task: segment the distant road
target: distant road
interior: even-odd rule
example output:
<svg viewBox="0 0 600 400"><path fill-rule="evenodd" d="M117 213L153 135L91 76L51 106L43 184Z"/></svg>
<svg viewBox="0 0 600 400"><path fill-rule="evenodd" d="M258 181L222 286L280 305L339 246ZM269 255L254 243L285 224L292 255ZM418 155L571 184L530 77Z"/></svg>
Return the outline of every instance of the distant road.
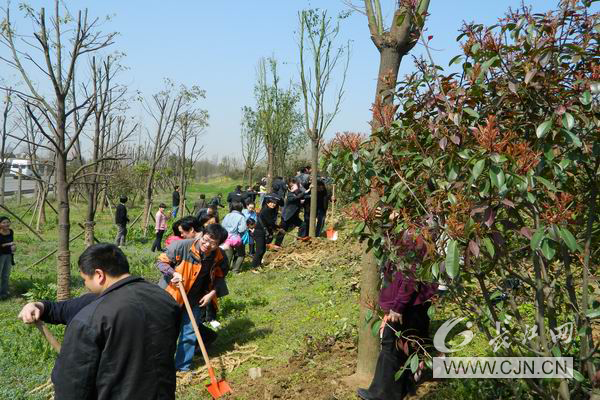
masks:
<svg viewBox="0 0 600 400"><path fill-rule="evenodd" d="M9 196L16 195L18 190L18 179L14 179L11 175L5 177L5 196ZM35 189L35 180L23 179L22 182L22 194L30 194L34 193Z"/></svg>

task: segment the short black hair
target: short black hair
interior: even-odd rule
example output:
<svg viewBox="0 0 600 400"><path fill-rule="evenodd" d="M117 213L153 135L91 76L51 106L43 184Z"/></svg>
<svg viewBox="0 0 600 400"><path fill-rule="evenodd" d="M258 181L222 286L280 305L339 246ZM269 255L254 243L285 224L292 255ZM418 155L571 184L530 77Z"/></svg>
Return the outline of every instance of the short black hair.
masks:
<svg viewBox="0 0 600 400"><path fill-rule="evenodd" d="M242 187L241 185L237 185L236 188L237 191L239 191L243 188Z"/></svg>
<svg viewBox="0 0 600 400"><path fill-rule="evenodd" d="M174 222L172 226L173 235L179 237L181 237L181 231L180 233L179 228L181 221L182 220L178 220Z"/></svg>
<svg viewBox="0 0 600 400"><path fill-rule="evenodd" d="M248 218L246 222L247 226L252 227L256 225L256 221L252 218Z"/></svg>
<svg viewBox="0 0 600 400"><path fill-rule="evenodd" d="M159 206L159 208L167 208L167 207L165 203L160 203Z"/></svg>
<svg viewBox="0 0 600 400"><path fill-rule="evenodd" d="M201 199L205 199L206 198L205 194L201 194L200 197Z"/></svg>
<svg viewBox="0 0 600 400"><path fill-rule="evenodd" d="M174 187L174 191L175 190L179 189L179 185L175 185Z"/></svg>
<svg viewBox="0 0 600 400"><path fill-rule="evenodd" d="M241 212L243 209L243 205L241 202L237 201L233 201L231 204L231 211L237 211Z"/></svg>
<svg viewBox="0 0 600 400"><path fill-rule="evenodd" d="M226 229L219 224L209 224L204 230L204 234L209 236L213 239L217 241L219 245L220 245L225 242L228 236L228 233Z"/></svg>
<svg viewBox="0 0 600 400"><path fill-rule="evenodd" d="M119 199L120 203L124 203L123 204L127 202L128 201L128 197L124 195L121 195Z"/></svg>
<svg viewBox="0 0 600 400"><path fill-rule="evenodd" d="M117 277L129 272L129 263L123 251L117 246L111 243L100 243L89 246L80 256L78 260L78 265L81 272L88 276L93 276L96 269L104 271L108 276Z"/></svg>
<svg viewBox="0 0 600 400"><path fill-rule="evenodd" d="M250 205L256 206L255 205L255 203L251 201L250 201L245 204L246 208Z"/></svg>
<svg viewBox="0 0 600 400"><path fill-rule="evenodd" d="M200 226L199 222L197 218L193 216L188 216L179 220L180 226L184 231L189 231L193 229L197 232L201 231L200 230Z"/></svg>
<svg viewBox="0 0 600 400"><path fill-rule="evenodd" d="M10 221L10 218L6 216L0 216L0 223L6 220Z"/></svg>
<svg viewBox="0 0 600 400"><path fill-rule="evenodd" d="M210 215L206 214L199 218L198 222L200 226L200 231L204 231L204 226L210 219L214 219L217 220L216 216L214 215Z"/></svg>

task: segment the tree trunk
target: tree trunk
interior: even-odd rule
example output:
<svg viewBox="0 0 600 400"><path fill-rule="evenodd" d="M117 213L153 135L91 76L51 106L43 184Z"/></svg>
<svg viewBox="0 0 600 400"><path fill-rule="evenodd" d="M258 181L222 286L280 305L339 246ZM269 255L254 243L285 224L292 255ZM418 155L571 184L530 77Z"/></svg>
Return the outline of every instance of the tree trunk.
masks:
<svg viewBox="0 0 600 400"><path fill-rule="evenodd" d="M69 193L69 189L67 183L66 158L66 154L57 154L56 181L56 195L58 202L58 235L57 268L57 299L59 301L68 299L70 294L70 251L69 246L70 224ZM62 127L64 133L64 121ZM60 153L64 150L62 150L56 153Z"/></svg>
<svg viewBox="0 0 600 400"><path fill-rule="evenodd" d="M394 47L383 47L380 51L380 63L376 91L376 98L381 97L382 104L392 104L394 97L398 73L402 58L402 56L398 49Z"/></svg>
<svg viewBox="0 0 600 400"><path fill-rule="evenodd" d="M36 227L36 229L39 233L41 226L42 226L46 224L46 220L45 205L48 192L46 188L42 186L40 190L40 193L38 201L41 203L38 206L38 213Z"/></svg>
<svg viewBox="0 0 600 400"><path fill-rule="evenodd" d="M361 281L358 353L358 357L355 377L357 381L369 383L374 375L380 345L377 337L372 334L370 326L365 324L366 317L372 306L377 303L380 281L380 276L376 258L373 253L367 251L366 241L363 247ZM375 100L381 99L382 105L393 103L398 72L402 56L396 47L383 47L380 51L380 66L378 76ZM373 190L369 197L369 206L374 206L378 200L377 194Z"/></svg>
<svg viewBox="0 0 600 400"><path fill-rule="evenodd" d="M311 165L312 169L311 176L311 191L310 212L309 235L311 237L315 237L316 233L316 226L317 204L317 173L319 157L319 142L315 140L311 140Z"/></svg>
<svg viewBox="0 0 600 400"><path fill-rule="evenodd" d="M267 175L266 190L268 194L272 191L273 173L273 164L274 160L273 153L273 146L274 145L270 144L267 147Z"/></svg>
<svg viewBox="0 0 600 400"><path fill-rule="evenodd" d="M87 219L84 225L85 229L85 242L86 248L94 244L94 238L95 214L96 206L98 199L96 182L93 182L88 189L87 210L87 214L86 212Z"/></svg>
<svg viewBox="0 0 600 400"><path fill-rule="evenodd" d="M152 176L149 176L146 185L146 191L144 205L144 227L143 225L144 236L148 235L147 234L149 222L149 217L153 191L152 188L153 183Z"/></svg>
<svg viewBox="0 0 600 400"><path fill-rule="evenodd" d="M0 177L0 204L5 204L5 197L6 177L6 167L3 163L3 170Z"/></svg>
<svg viewBox="0 0 600 400"><path fill-rule="evenodd" d="M21 169L19 169L18 179L17 198L17 202L18 206L21 206L22 202L22 176Z"/></svg>

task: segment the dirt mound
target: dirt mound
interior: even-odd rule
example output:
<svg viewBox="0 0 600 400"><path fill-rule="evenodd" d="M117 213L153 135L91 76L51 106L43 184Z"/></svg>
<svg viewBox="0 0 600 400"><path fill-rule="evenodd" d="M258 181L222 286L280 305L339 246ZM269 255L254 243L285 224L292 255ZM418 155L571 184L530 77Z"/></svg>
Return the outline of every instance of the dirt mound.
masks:
<svg viewBox="0 0 600 400"><path fill-rule="evenodd" d="M356 240L341 236L337 241L333 241L323 238L312 238L306 241L296 240L277 251L269 251L265 257L265 269L278 268L285 268L287 269L299 267L303 268L324 267L330 267L342 265L358 265L360 260L362 250L360 245Z"/></svg>
<svg viewBox="0 0 600 400"><path fill-rule="evenodd" d="M321 340L315 341L307 337L307 347L304 352L292 356L286 364L263 369L263 377L251 382L246 386L237 388L235 397L244 399L269 400L281 399L290 400L302 399L319 400L327 400L356 399L355 393L341 382L342 377L350 375L354 372L357 350L353 341L347 339L343 340L337 340L331 336Z"/></svg>

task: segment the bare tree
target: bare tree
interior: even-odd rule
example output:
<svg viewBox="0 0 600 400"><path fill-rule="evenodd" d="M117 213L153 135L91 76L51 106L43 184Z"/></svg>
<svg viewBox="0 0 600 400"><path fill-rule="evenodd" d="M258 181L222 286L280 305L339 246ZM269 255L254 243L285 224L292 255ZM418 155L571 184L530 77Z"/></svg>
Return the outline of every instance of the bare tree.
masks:
<svg viewBox="0 0 600 400"><path fill-rule="evenodd" d="M118 114L126 109L123 102L127 87L115 84L113 79L120 69L116 59L110 56L98 64L96 58L92 58L91 65L92 76L91 89L94 100L94 105L92 119L93 128L91 137L92 147L87 172L79 176L75 174L74 179L79 179L83 184L87 200L87 205L85 227L85 241L87 246L94 244L94 233L95 217L98 207L99 200L106 201L106 195L103 189L110 175L108 168L109 162L125 158L125 153L119 151L119 147L131 136L136 129L136 124L128 130L124 130L125 118ZM83 156L79 147L80 165L86 165L83 161ZM74 123L77 127L78 112L74 112ZM80 146L80 139L76 145ZM103 196L99 197L102 191Z"/></svg>
<svg viewBox="0 0 600 400"><path fill-rule="evenodd" d="M177 132L177 125L180 115L191 108L197 99L204 98L205 94L199 87L195 86L188 88L183 85L177 90L172 82L168 78L165 82L165 88L159 92L153 95L151 101L142 100L142 104L147 112L155 122L156 126L153 134L150 138L152 145L151 155L149 161L150 168L146 182L145 189L144 220L144 232L147 233L149 222L149 217L156 175L159 164L165 155Z"/></svg>
<svg viewBox="0 0 600 400"><path fill-rule="evenodd" d="M9 114L13 106L12 97L12 91L6 88L5 93L3 113L2 133L0 147L0 193L0 204L5 204L5 177L7 169L6 146L6 142L8 135L8 126Z"/></svg>
<svg viewBox="0 0 600 400"><path fill-rule="evenodd" d="M313 238L316 232L317 194L317 176L319 161L319 151L324 134L339 111L344 92L344 88L350 56L349 44L337 46L336 42L339 34L339 19L335 21L323 10L304 10L299 13L299 44L301 88L304 101L304 127L307 135L311 141L312 188L311 194L309 234ZM339 85L333 92L331 88L332 80L338 70L341 70ZM328 98L331 93L333 100L330 111L326 110Z"/></svg>
<svg viewBox="0 0 600 400"><path fill-rule="evenodd" d="M254 172L258 163L264 158L263 136L261 134L257 120L256 112L249 107L243 107L242 111L243 115L241 125L241 135L240 135L242 150L242 156L245 167L245 174L247 174L248 182L249 186L253 184Z"/></svg>
<svg viewBox="0 0 600 400"><path fill-rule="evenodd" d="M194 163L198 161L203 154L204 146L199 145L199 139L208 125L208 120L209 116L206 110L197 109L183 112L178 119L178 130L177 139L179 143L179 184L181 192L179 208L183 216L185 208L186 192L192 170ZM204 95L204 91L202 91L202 98Z"/></svg>
<svg viewBox="0 0 600 400"><path fill-rule="evenodd" d="M34 26L34 31L31 43L23 36L18 37L14 30L10 14L10 7L6 7L2 30L1 42L10 49L11 57L0 56L0 59L18 71L26 86L26 92L20 92L20 97L27 102L27 111L32 117L41 134L50 142L55 153L56 166L55 170L56 186L56 195L58 202L57 298L61 301L69 297L70 289L70 253L69 246L70 224L69 192L70 186L67 175L67 158L83 129L88 118L93 114L95 106L95 97L91 94L78 103L69 104L68 99L75 71L83 55L91 54L112 44L115 33L103 35L98 29L99 19L90 20L86 11L79 11L76 17L70 18L63 17L59 9L59 0L54 1L54 17L48 20L43 7L38 14L30 6L23 6L26 16L30 18ZM32 81L33 74L24 63L28 63L32 69L41 70L52 86L52 99L46 97L39 90L39 86ZM67 118L76 110L82 110L81 124L71 132L67 132ZM16 39L21 41L26 50L17 46ZM39 110L39 116L34 114L33 109ZM68 40L64 40L67 34Z"/></svg>

